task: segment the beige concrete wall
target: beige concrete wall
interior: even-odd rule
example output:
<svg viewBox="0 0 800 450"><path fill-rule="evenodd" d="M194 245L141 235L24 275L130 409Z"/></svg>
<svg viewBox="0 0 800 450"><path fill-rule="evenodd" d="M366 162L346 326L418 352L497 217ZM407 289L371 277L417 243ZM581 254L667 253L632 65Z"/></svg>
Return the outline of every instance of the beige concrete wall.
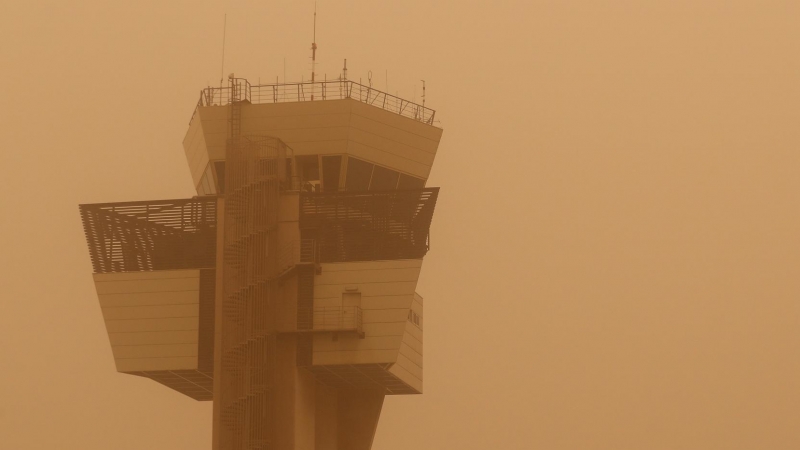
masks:
<svg viewBox="0 0 800 450"><path fill-rule="evenodd" d="M296 378L295 403L296 407L295 412L296 416L295 420L294 439L295 445L293 450L315 450L315 441L316 433L315 429L316 409L316 382L312 373L297 367L294 368Z"/></svg>
<svg viewBox="0 0 800 450"><path fill-rule="evenodd" d="M295 429L298 412L298 405L296 395L297 384L296 345L295 335L278 335L275 349L276 353L275 358L274 384L277 388L272 396L274 416L274 420L272 424L274 436L274 449L295 449Z"/></svg>
<svg viewBox="0 0 800 450"><path fill-rule="evenodd" d="M339 450L371 450L380 414L385 396L382 391L362 390L340 391L338 406Z"/></svg>
<svg viewBox="0 0 800 450"><path fill-rule="evenodd" d="M242 134L276 136L294 150L295 155L322 154L341 154L346 153L349 132L350 104L349 100L330 100L330 101L245 105L243 111Z"/></svg>
<svg viewBox="0 0 800 450"><path fill-rule="evenodd" d="M172 270L166 271L93 274L97 292L118 372L197 369L199 305L199 270Z"/></svg>
<svg viewBox="0 0 800 450"><path fill-rule="evenodd" d="M282 334L276 339L275 376L275 389L272 398L274 402L273 408L274 416L273 427L275 448L299 450L315 450L315 441L317 385L313 375L307 371L297 367L296 354L296 336L288 334Z"/></svg>
<svg viewBox="0 0 800 450"><path fill-rule="evenodd" d="M280 196L279 200L278 223L278 256L279 270L283 270L287 268L287 264L290 266L299 262L300 252L299 206L299 193L285 193Z"/></svg>
<svg viewBox="0 0 800 450"><path fill-rule="evenodd" d="M315 433L315 450L338 450L338 395L335 389L317 383L316 388Z"/></svg>
<svg viewBox="0 0 800 450"><path fill-rule="evenodd" d="M276 136L293 149L295 155L326 154L347 154L427 180L443 130L352 99L308 102L242 105L242 135ZM184 140L184 148L195 185L199 184L204 170L210 161L225 159L225 144L227 136L228 116L228 106L210 106L198 108Z"/></svg>
<svg viewBox="0 0 800 450"><path fill-rule="evenodd" d="M353 100L348 100L351 104L351 114L348 153L356 157L412 175L426 179L428 178L443 130L364 103Z"/></svg>
<svg viewBox="0 0 800 450"><path fill-rule="evenodd" d="M407 320L404 331L396 364L391 367L388 371L422 394L423 378L422 368L423 366L423 328ZM423 313L422 297L415 293L411 308L411 310L421 317Z"/></svg>
<svg viewBox="0 0 800 450"><path fill-rule="evenodd" d="M278 218L278 258L280 263L282 259L287 259L286 251L291 253L289 260L298 261L300 256L299 201L299 193L285 193L280 196ZM277 303L274 313L276 314L275 322L278 331L290 331L296 329L297 317L297 278L292 276L284 279L279 288L281 292L281 301ZM279 271L287 270L287 266L279 267Z"/></svg>
<svg viewBox="0 0 800 450"><path fill-rule="evenodd" d="M313 365L326 365L378 363L396 363L406 329L408 312L414 300L414 293L423 260L409 260L356 262L322 264L322 273L315 277L314 306L339 306L346 288L358 287L361 296L364 339L354 335L340 334L335 341L330 334L321 334L314 337Z"/></svg>

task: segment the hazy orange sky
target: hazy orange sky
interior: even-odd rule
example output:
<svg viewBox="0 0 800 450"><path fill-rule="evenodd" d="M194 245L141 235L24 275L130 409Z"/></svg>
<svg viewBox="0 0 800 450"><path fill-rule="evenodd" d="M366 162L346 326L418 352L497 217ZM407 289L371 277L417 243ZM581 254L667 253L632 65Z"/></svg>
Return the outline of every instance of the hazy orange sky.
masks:
<svg viewBox="0 0 800 450"><path fill-rule="evenodd" d="M441 449L646 450L800 449L800 8L795 0L622 0L337 2L318 0L318 72L334 79L347 57L350 78L366 80L371 69L375 87L387 90L417 101L425 78L428 102L445 131L429 184L442 188L418 291L425 299L425 395L387 397L374 446L374 450ZM223 14L228 14L225 71L266 83L285 76L290 80L309 79L313 1L6 1L0 6L0 181L1 293L0 314L0 447L9 449L190 450L210 448L211 403L199 403L146 379L116 374L91 276L91 266L76 205L83 203L189 197L194 194L181 143L201 87L220 82Z"/></svg>

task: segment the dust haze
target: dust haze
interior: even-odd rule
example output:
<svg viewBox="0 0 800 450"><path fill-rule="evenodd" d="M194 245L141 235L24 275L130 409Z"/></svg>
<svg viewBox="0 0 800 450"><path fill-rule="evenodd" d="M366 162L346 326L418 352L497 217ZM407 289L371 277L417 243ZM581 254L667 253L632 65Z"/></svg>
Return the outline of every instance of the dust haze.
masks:
<svg viewBox="0 0 800 450"><path fill-rule="evenodd" d="M317 77L336 78L346 57L350 76L404 98L420 100L422 78L427 86L426 105L436 109L444 134L428 185L442 187L418 291L426 299L425 395L387 397L374 445L375 450L432 449L794 449L800 447L800 233L800 84L800 3L789 1L716 1L340 2L318 1ZM232 72L256 82L309 79L313 2L196 1L80 2L6 2L0 15L0 145L2 149L0 215L2 293L0 315L0 440L7 449L210 449L212 408L147 380L116 374L91 276L91 269L77 204L194 196L181 144L200 90ZM223 15L228 17L224 68L221 64Z"/></svg>

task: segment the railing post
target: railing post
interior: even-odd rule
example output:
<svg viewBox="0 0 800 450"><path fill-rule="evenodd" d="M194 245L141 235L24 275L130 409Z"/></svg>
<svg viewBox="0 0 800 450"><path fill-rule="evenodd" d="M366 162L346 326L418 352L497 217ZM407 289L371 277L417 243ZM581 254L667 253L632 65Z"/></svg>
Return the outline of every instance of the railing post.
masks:
<svg viewBox="0 0 800 450"><path fill-rule="evenodd" d="M338 79L340 80L282 84L256 86L257 93L253 94L253 86L245 79L238 78L226 86L202 88L196 106L222 106L237 101L248 101L253 104L268 103L268 97L262 99L263 94L260 89L270 86L272 90L272 103L299 101L306 101L304 88L308 85L312 87L310 94L314 97L321 93L321 100L328 100L329 83L336 83L339 92L334 92L332 99L340 99L351 98L398 114L431 125L435 123L435 111L428 108L350 80ZM379 105L378 101L380 95L384 95ZM293 94L289 91L293 88L297 91ZM411 106L411 111L405 112Z"/></svg>

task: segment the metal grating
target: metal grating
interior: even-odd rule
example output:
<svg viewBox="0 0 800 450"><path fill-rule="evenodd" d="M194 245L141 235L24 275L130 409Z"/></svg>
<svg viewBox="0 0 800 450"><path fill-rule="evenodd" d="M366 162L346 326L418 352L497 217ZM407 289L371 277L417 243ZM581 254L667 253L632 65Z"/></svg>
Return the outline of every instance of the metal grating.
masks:
<svg viewBox="0 0 800 450"><path fill-rule="evenodd" d="M300 193L300 225L306 235L315 235L319 261L323 263L351 261L360 261L422 258L428 251L429 230L439 188L425 188L425 189L367 192Z"/></svg>
<svg viewBox="0 0 800 450"><path fill-rule="evenodd" d="M375 363L371 364L325 365L306 367L314 374L317 381L327 386L342 390L349 389L370 389L381 388L387 395L406 394L416 394L420 392L410 386L388 371L392 364L382 364Z"/></svg>
<svg viewBox="0 0 800 450"><path fill-rule="evenodd" d="M299 331L307 331L311 330L313 325L314 285L314 278L315 270L313 266L300 266L297 272L297 306L296 329ZM311 366L313 357L313 341L311 336L307 335L297 335L296 358L296 364L300 367L304 367Z"/></svg>
<svg viewBox="0 0 800 450"><path fill-rule="evenodd" d="M235 450L271 448L273 432L271 427L273 410L272 394L274 381L276 332L273 320L278 292L277 219L280 190L286 177L285 162L287 147L280 140L273 138L237 137L236 115L232 111L231 132L234 137L228 141L226 152L223 279L221 380L220 404L221 408L221 448Z"/></svg>
<svg viewBox="0 0 800 450"><path fill-rule="evenodd" d="M175 370L171 371L165 370L163 371L147 371L125 372L129 374L149 378L161 384L199 401L208 401L212 400L213 394L213 373L197 370Z"/></svg>
<svg viewBox="0 0 800 450"><path fill-rule="evenodd" d="M188 199L92 204L79 205L94 272L101 273L201 268L214 268L216 248L216 197L196 197Z"/></svg>

